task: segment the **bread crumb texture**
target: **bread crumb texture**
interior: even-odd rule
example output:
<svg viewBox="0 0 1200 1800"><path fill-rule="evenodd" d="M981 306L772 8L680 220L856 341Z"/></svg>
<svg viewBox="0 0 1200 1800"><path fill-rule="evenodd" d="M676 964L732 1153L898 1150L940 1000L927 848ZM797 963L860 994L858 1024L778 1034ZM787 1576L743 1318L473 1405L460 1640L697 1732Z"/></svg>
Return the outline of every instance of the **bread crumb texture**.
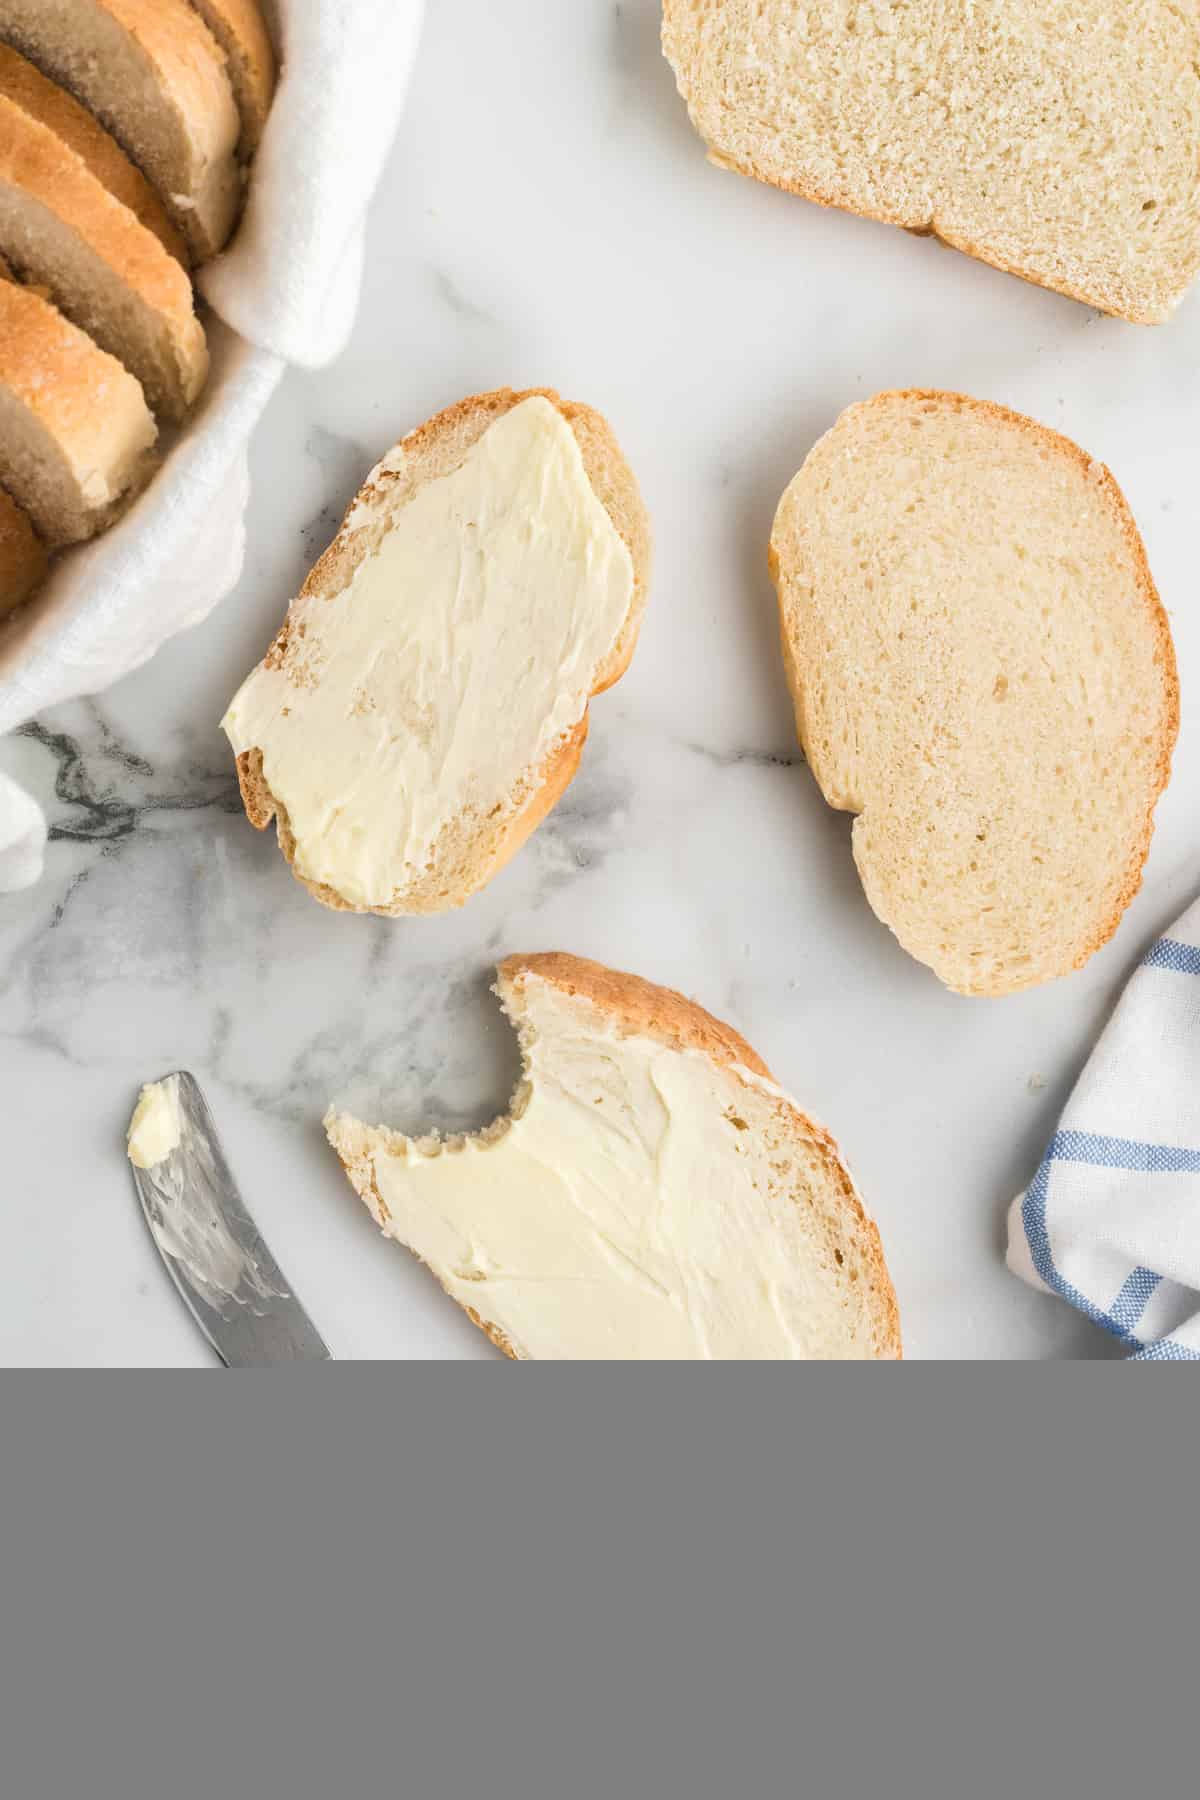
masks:
<svg viewBox="0 0 1200 1800"><path fill-rule="evenodd" d="M509 1114L475 1136L410 1138L331 1112L326 1130L356 1189L384 1233L414 1252L500 1349L520 1360L891 1359L902 1354L898 1313L877 1230L866 1214L832 1138L783 1095L739 1036L678 993L566 954L511 958L501 966L498 993L521 1038L524 1072Z"/></svg>
<svg viewBox="0 0 1200 1800"><path fill-rule="evenodd" d="M1170 633L1133 519L1111 474L1068 440L1017 414L952 393L886 393L848 410L814 449L781 500L770 547L779 594L784 652L801 742L827 802L854 813L853 852L871 905L909 952L963 994L1001 994L1066 975L1109 939L1137 890L1178 727L1178 681Z"/></svg>
<svg viewBox="0 0 1200 1800"><path fill-rule="evenodd" d="M815 200L938 237L986 262L1135 322L1156 323L1169 316L1200 268L1200 7L1188 0L808 0L665 0L663 43L695 126L721 165Z"/></svg>

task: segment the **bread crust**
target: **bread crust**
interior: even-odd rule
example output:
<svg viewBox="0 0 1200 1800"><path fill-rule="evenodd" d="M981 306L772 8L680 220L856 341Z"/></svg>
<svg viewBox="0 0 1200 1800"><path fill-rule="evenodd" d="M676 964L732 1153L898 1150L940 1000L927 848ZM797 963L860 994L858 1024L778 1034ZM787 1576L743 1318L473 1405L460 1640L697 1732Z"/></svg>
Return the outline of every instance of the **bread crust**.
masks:
<svg viewBox="0 0 1200 1800"><path fill-rule="evenodd" d="M99 475L118 492L89 514L88 537L111 523L145 485L157 464L153 448L157 434L138 383L116 360L104 352L39 295L7 279L0 279L0 380L52 441L60 457L80 484ZM52 519L42 519L34 503L19 495L40 534L51 547L77 538L64 538Z"/></svg>
<svg viewBox="0 0 1200 1800"><path fill-rule="evenodd" d="M162 119L170 118L179 143L186 142L188 163L196 179L191 191L181 193L179 180L168 180L146 140L140 142L136 114L123 110L118 96L94 67L68 76L68 62L59 62L53 38L39 36L39 8L29 0L0 0L0 26L5 38L51 75L57 75L102 121L145 172L197 262L215 254L228 242L244 193L234 154L241 126L223 51L188 0L86 0L86 10L111 21L140 63L146 93L153 89ZM81 26L86 24L85 0L80 0Z"/></svg>
<svg viewBox="0 0 1200 1800"><path fill-rule="evenodd" d="M798 178L792 179L720 149L698 131L714 165L799 197L811 203L900 228L915 236L931 238L982 263L1034 285L1135 324L1152 325L1167 322L1174 306L1144 306L1126 292L1085 285L1065 275L1058 280L1033 272L969 236L953 234L940 223L936 209L928 216L916 217L900 208L881 210L865 204L847 188L837 190ZM677 23L680 0L663 0L662 48L676 76L677 86L694 121L681 58L675 58L672 34Z"/></svg>
<svg viewBox="0 0 1200 1800"><path fill-rule="evenodd" d="M265 21L256 0L189 0L226 55L228 72L241 118L240 154L248 160L258 147L273 100L277 75L275 54Z"/></svg>
<svg viewBox="0 0 1200 1800"><path fill-rule="evenodd" d="M194 312L192 289L187 274L156 237L109 190L62 138L16 103L0 95L0 183L23 194L58 220L160 321L171 346L173 368L167 378L168 388L157 396L162 410L175 421L181 420L203 386L209 364L205 335ZM22 245L18 241L4 246L10 259L20 260ZM35 281L42 279L42 270L30 264L23 272ZM69 315L77 310L56 292L55 299ZM101 345L115 355L122 346L112 343ZM95 329L90 334L99 341L107 334Z"/></svg>
<svg viewBox="0 0 1200 1800"><path fill-rule="evenodd" d="M529 980L543 980L571 997L589 1001L624 1035L648 1038L675 1052L699 1052L748 1088L756 1078L776 1086L764 1062L737 1032L678 992L567 952L512 955L500 963L496 990L508 1014L516 1023L511 1001ZM835 1178L846 1219L846 1237L855 1236L870 1282L877 1358L881 1360L901 1360L903 1355L899 1310L877 1227L864 1207L831 1133L802 1112L780 1091L773 1096L777 1120L787 1136L814 1147ZM337 1152L348 1179L365 1200L364 1184L370 1192L369 1204L377 1217L388 1218L387 1210L370 1167L353 1167ZM503 1332L485 1322L473 1308L464 1307L470 1318L508 1358L522 1360Z"/></svg>
<svg viewBox="0 0 1200 1800"><path fill-rule="evenodd" d="M590 698L615 684L630 665L647 597L651 555L649 522L635 480L607 420L588 406L563 400L554 389L498 390L465 399L426 422L401 441L402 465L381 465L350 505L337 536L315 564L297 599L342 594L362 558L374 547L375 538L355 520L360 507L405 499L428 481L452 473L491 424L525 400L538 396L551 402L568 422L579 445L588 477L632 556L635 586L625 623L607 661L598 672ZM248 819L260 831L276 820L279 845L297 880L322 904L336 911L370 912L389 917L441 912L464 903L502 869L556 804L577 771L588 728L587 706L579 723L553 745L521 806L481 830L480 877L467 893L448 898L437 875L390 906L365 909L347 901L328 885L310 881L295 866L295 838L285 810L265 779L261 751L253 747L237 756L239 785ZM292 610L264 659L269 663L285 654L292 620Z"/></svg>
<svg viewBox="0 0 1200 1800"><path fill-rule="evenodd" d="M43 578L47 567L46 551L26 514L4 490L0 488L0 618L4 617L27 599Z"/></svg>
<svg viewBox="0 0 1200 1800"><path fill-rule="evenodd" d="M880 409L898 402L929 402L1017 430L1050 451L1073 462L1098 484L1105 508L1129 550L1134 569L1138 596L1150 619L1163 673L1165 712L1143 827L1131 850L1120 892L1113 910L1085 933L1071 966L1023 985L1035 985L1079 969L1113 937L1127 908L1140 889L1153 835L1155 808L1170 779L1172 757L1180 726L1180 688L1176 656L1167 616L1151 572L1143 541L1124 493L1108 467L1094 460L1077 443L1034 419L994 402L978 400L960 393L916 388L884 391L857 405L862 410ZM774 531L767 557L777 592L785 666L796 710L799 741L811 766L803 672L788 635L785 602L787 574ZM998 997L1017 990L1010 984L983 982L957 990L974 997ZM837 810L860 811L828 800ZM855 860L862 874L856 845Z"/></svg>
<svg viewBox="0 0 1200 1800"><path fill-rule="evenodd" d="M15 50L0 43L0 96L7 98L56 135L68 149L84 162L92 175L149 230L154 233L170 255L186 266L188 251L181 234L173 226L153 189L104 127L64 89L42 75L38 69Z"/></svg>

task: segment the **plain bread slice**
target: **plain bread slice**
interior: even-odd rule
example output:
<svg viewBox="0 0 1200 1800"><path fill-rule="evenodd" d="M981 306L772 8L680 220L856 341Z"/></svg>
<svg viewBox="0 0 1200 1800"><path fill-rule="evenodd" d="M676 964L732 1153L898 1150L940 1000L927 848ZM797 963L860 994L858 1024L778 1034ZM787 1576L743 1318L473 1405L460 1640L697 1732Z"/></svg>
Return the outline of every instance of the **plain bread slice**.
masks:
<svg viewBox="0 0 1200 1800"><path fill-rule="evenodd" d="M852 848L868 901L909 952L962 994L1001 995L1068 974L1109 940L1138 887L1178 728L1179 687L1170 632L1133 518L1111 473L1061 435L1004 408L953 393L886 392L850 408L815 446L781 500L769 549L780 601L783 649L801 744L827 802L855 814Z"/></svg>
<svg viewBox="0 0 1200 1800"><path fill-rule="evenodd" d="M6 486L50 548L87 539L110 525L154 472L156 429L137 380L37 293L13 281L0 278L0 462Z"/></svg>
<svg viewBox="0 0 1200 1800"><path fill-rule="evenodd" d="M37 536L28 517L10 496L0 487L0 618L28 599L45 575L47 564L45 547Z"/></svg>
<svg viewBox="0 0 1200 1800"><path fill-rule="evenodd" d="M796 5L795 0L664 0L663 45L694 124L717 164L817 201L933 236L990 264L1137 323L1167 319L1200 270L1200 9L1195 0L944 0Z"/></svg>
<svg viewBox="0 0 1200 1800"><path fill-rule="evenodd" d="M198 262L218 253L230 237L242 200L243 186L235 155L241 125L222 51L188 0L0 0L0 36L76 97L105 124L155 188Z"/></svg>
<svg viewBox="0 0 1200 1800"><path fill-rule="evenodd" d="M6 45L0 44L0 95L19 106L58 136L87 166L93 176L147 228L179 262L187 263L187 248L183 238L170 221L158 196L108 131L64 89L45 77L31 62Z"/></svg>
<svg viewBox="0 0 1200 1800"><path fill-rule="evenodd" d="M61 311L136 374L154 411L174 422L182 420L203 386L209 364L205 336L194 312L191 284L183 268L58 135L12 101L0 96L0 250L25 280L46 288Z"/></svg>
<svg viewBox="0 0 1200 1800"><path fill-rule="evenodd" d="M259 144L274 97L277 74L276 60L269 33L257 0L190 0L226 56L229 75L241 118L240 154L248 160Z"/></svg>

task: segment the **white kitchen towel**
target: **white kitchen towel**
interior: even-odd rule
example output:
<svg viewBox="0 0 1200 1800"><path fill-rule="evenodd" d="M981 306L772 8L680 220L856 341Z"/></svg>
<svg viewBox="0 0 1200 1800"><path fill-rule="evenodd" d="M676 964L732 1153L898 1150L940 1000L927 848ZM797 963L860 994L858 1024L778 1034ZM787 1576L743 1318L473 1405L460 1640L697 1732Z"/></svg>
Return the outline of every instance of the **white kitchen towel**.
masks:
<svg viewBox="0 0 1200 1800"><path fill-rule="evenodd" d="M1200 900L1149 953L1134 974L1065 1109L1034 1180L1009 1211L1009 1269L1035 1287L1058 1294L1123 1340L1137 1360L1200 1361Z"/></svg>
<svg viewBox="0 0 1200 1800"><path fill-rule="evenodd" d="M203 618L236 584L243 562L248 442L287 364L324 365L344 347L357 309L363 262L366 214L399 122L424 12L424 0L276 0L271 12L282 54L280 86L256 161L245 216L231 249L200 274L214 367L201 406L169 451L151 486L116 528L95 543L62 556L37 600L0 629L0 735L64 700L99 691L147 660L170 636ZM44 823L30 798L8 780L0 781L0 893L28 885L40 875Z"/></svg>

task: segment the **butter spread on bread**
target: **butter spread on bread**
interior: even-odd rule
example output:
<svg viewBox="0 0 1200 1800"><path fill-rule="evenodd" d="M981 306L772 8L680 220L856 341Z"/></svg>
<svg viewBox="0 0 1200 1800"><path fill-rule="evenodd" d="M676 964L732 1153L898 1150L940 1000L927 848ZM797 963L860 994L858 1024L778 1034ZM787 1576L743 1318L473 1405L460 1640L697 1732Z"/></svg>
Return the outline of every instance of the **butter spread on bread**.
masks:
<svg viewBox="0 0 1200 1800"><path fill-rule="evenodd" d="M486 396L443 415L402 444L373 475L333 547L311 576L275 644L234 698L223 724L237 757L248 811L256 825L278 815L281 841L298 876L326 903L356 910L429 913L460 904L496 871L558 796L578 763L589 697L620 675L632 651L644 585L645 524L631 477L602 419L540 394Z"/></svg>
<svg viewBox="0 0 1200 1800"><path fill-rule="evenodd" d="M520 1034L525 1072L509 1116L474 1137L413 1139L331 1112L326 1131L354 1186L385 1234L414 1252L502 1350L519 1359L740 1359L889 1358L901 1354L898 1314L877 1231L866 1215L831 1137L793 1106L743 1039L680 995L572 956L512 958L501 967L498 994Z"/></svg>

